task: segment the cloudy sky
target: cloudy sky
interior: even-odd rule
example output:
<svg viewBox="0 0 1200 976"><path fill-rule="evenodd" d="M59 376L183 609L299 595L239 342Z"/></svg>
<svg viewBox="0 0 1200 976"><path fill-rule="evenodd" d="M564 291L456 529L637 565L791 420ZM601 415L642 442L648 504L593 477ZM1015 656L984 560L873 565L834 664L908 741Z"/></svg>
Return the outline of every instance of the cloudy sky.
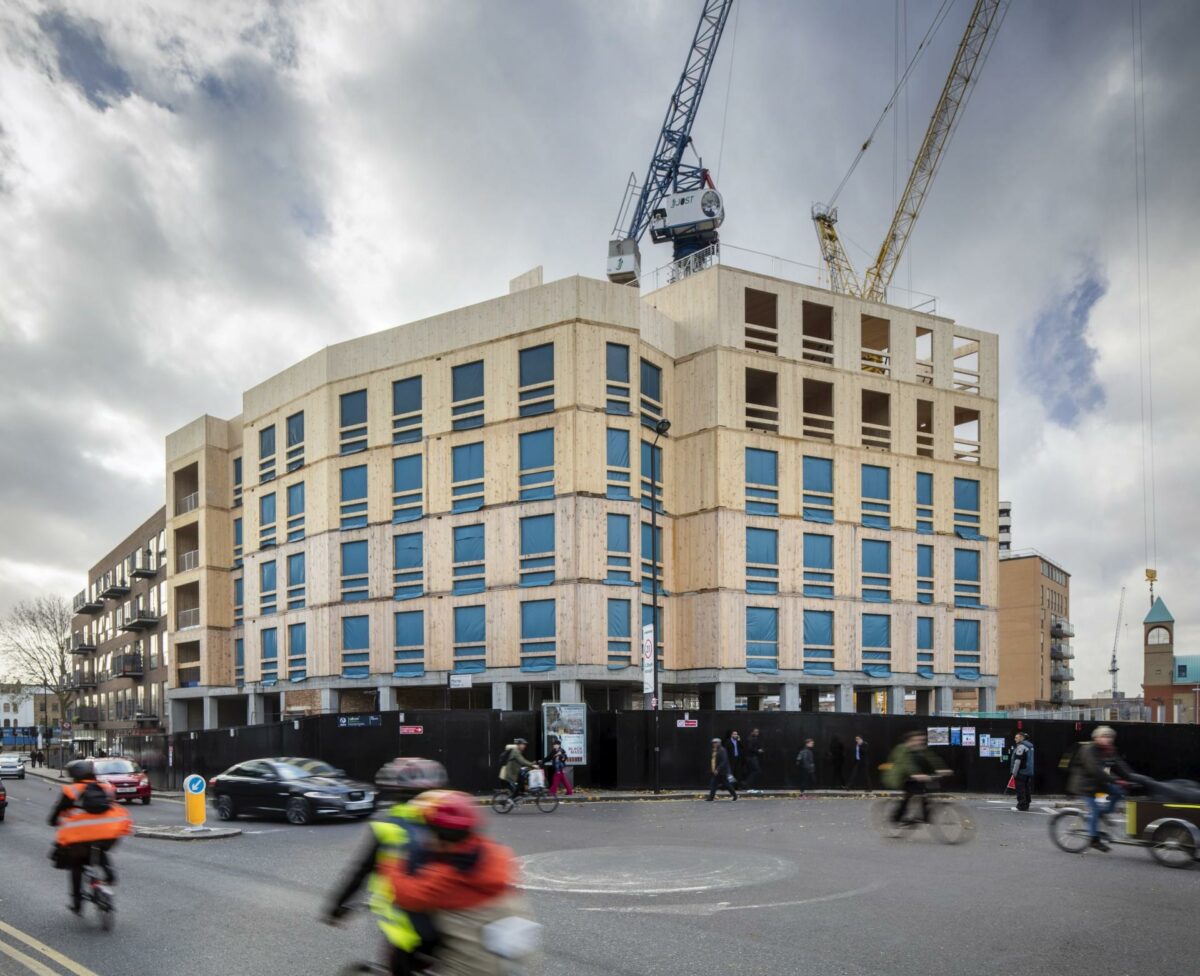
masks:
<svg viewBox="0 0 1200 976"><path fill-rule="evenodd" d="M201 413L236 415L242 390L326 344L504 293L509 277L542 263L548 276L603 275L605 246L628 172L644 169L700 7L698 0L446 2L6 2L0 14L0 610L29 593L79 590L87 567L162 502L163 435ZM1044 550L1071 572L1079 694L1104 689L1120 586L1129 585L1129 627L1122 636L1122 686L1141 681L1139 619L1145 607L1131 13L1129 0L1015 0L895 280L937 296L940 313L1002 336L1002 493L1014 502L1015 546ZM815 265L819 257L808 208L831 195L892 90L898 42L912 52L941 0L742 0L731 18L694 135L726 198L725 242ZM1199 637L1196 389L1200 195L1200 8L1146 0L1143 19L1158 570L1183 643ZM899 103L899 127L889 120L838 202L852 257L862 267L884 232L907 155L917 146L969 10L958 0Z"/></svg>

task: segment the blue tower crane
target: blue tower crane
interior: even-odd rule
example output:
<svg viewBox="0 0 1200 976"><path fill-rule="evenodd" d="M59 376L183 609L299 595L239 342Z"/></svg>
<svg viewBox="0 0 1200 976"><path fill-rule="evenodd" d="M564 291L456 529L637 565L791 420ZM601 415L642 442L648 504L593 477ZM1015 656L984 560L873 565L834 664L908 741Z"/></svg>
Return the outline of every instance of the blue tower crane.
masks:
<svg viewBox="0 0 1200 976"><path fill-rule="evenodd" d="M704 5L682 74L672 96L645 179L638 185L632 173L610 241L607 272L610 280L617 283L635 283L640 275L639 241L648 228L653 242L672 241L675 261L718 242L717 229L724 219L723 202L699 156L694 164L682 161L686 150L692 146L691 131L733 0L705 0ZM627 225L624 217L633 210Z"/></svg>

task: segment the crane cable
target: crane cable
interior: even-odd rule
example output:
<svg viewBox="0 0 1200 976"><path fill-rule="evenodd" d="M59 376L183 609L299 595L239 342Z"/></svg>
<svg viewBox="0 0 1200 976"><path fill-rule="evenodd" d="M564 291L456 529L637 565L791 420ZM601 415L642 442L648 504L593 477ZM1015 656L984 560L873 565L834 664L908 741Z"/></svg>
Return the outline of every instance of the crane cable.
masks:
<svg viewBox="0 0 1200 976"><path fill-rule="evenodd" d="M829 201L827 206L832 207L872 143L874 138L888 113L894 106L901 91L907 82L909 77L948 15L956 0L943 0L942 4L895 88L892 94L868 136L861 146L854 160Z"/></svg>
<svg viewBox="0 0 1200 976"><path fill-rule="evenodd" d="M734 9L735 16L732 36L729 67L723 112L721 135L719 147L717 165L714 171L714 182L718 181L721 170L725 140L728 112L736 51L738 21L740 13L741 4L737 4Z"/></svg>

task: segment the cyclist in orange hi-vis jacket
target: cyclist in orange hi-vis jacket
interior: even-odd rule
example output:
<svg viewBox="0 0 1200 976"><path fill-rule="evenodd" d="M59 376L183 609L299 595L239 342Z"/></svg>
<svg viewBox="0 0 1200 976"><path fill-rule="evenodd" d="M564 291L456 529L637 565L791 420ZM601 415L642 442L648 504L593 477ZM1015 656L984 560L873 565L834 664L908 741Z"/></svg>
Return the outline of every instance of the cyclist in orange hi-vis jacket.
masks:
<svg viewBox="0 0 1200 976"><path fill-rule="evenodd" d="M92 761L78 760L68 763L67 770L73 782L63 786L61 795L49 818L50 825L58 827L54 860L57 867L70 870L69 909L76 914L80 913L82 902L81 886L84 867L94 859L104 872L106 884L115 884L116 876L107 852L123 837L133 833L132 820L127 810L115 802L115 793L109 785L96 782Z"/></svg>

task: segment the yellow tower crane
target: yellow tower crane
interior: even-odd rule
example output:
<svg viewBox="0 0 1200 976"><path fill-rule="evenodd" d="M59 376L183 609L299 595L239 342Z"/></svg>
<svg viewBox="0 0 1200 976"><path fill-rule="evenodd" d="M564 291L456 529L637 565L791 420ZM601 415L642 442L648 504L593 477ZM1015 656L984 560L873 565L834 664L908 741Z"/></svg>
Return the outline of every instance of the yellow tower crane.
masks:
<svg viewBox="0 0 1200 976"><path fill-rule="evenodd" d="M860 283L837 233L837 208L829 206L814 206L812 215L824 260L829 270L832 290L879 302L886 301L887 291L948 143L985 61L1010 0L976 0L950 72L930 122L898 206L875 260ZM869 139L862 151L870 145Z"/></svg>

